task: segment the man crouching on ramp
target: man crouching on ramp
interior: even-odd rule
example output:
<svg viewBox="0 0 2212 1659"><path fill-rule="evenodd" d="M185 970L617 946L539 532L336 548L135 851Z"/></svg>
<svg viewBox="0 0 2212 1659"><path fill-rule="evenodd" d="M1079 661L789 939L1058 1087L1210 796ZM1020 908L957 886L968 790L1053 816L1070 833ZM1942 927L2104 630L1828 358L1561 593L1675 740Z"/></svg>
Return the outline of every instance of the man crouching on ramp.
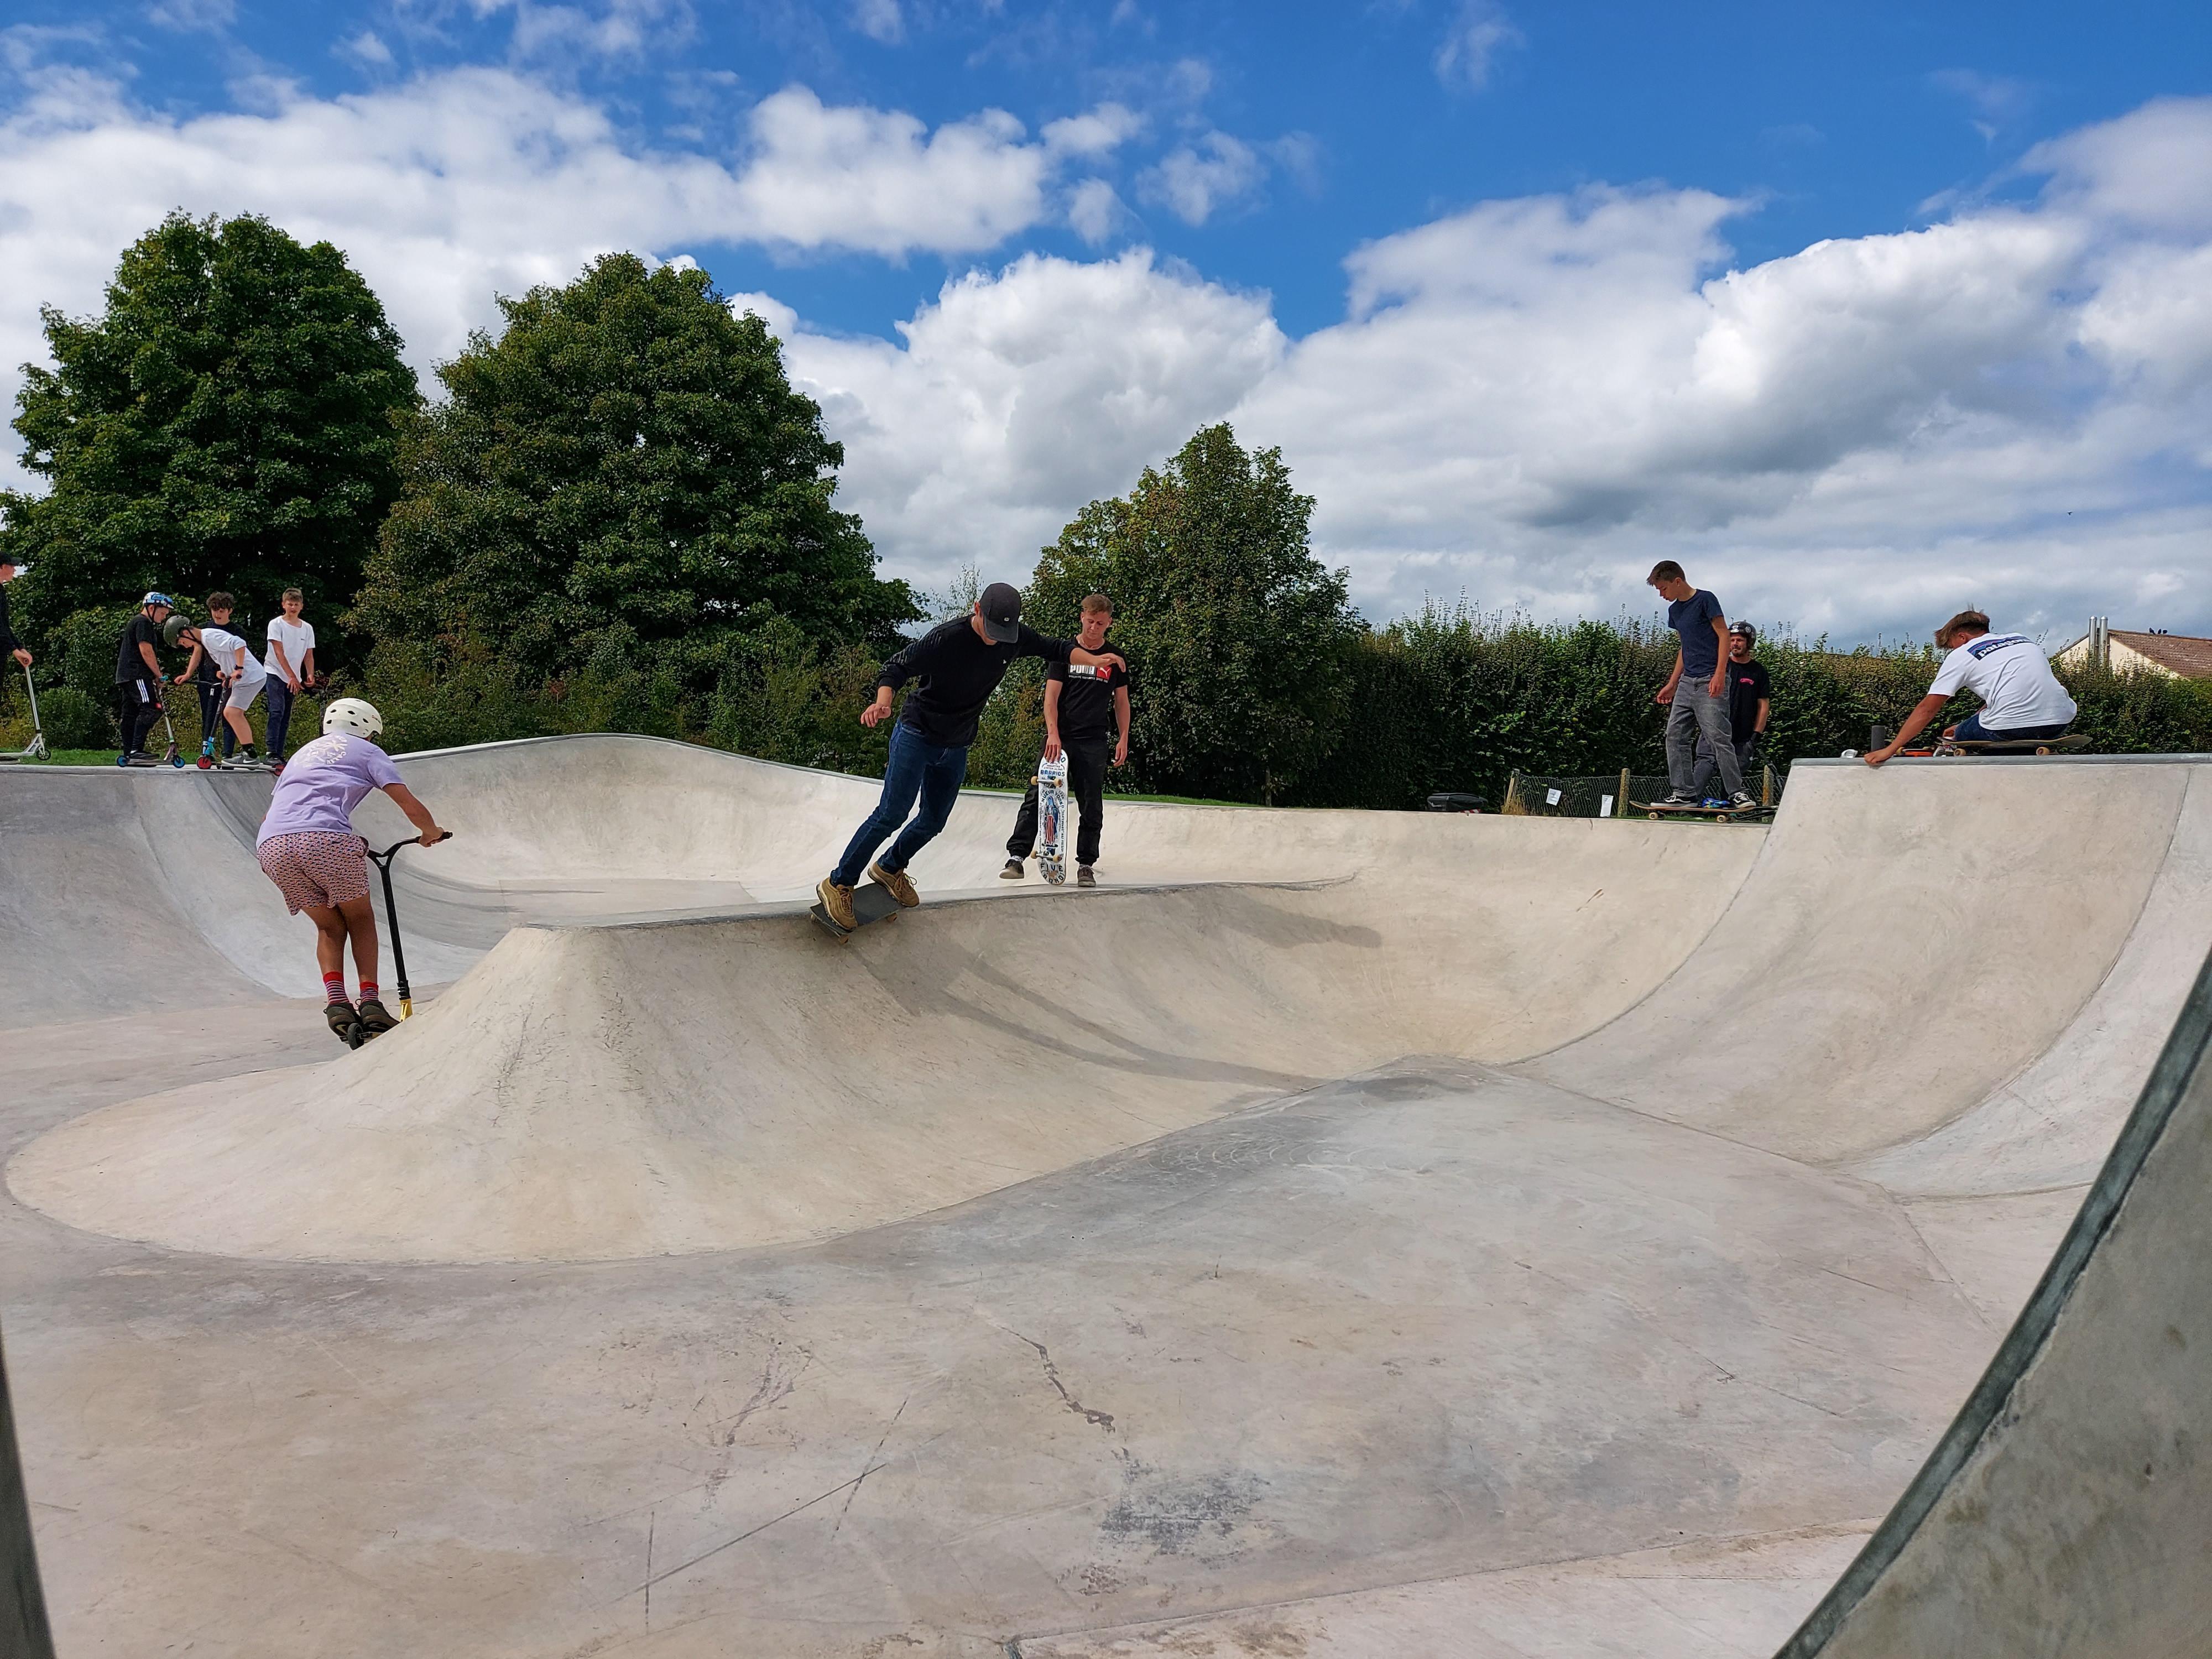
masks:
<svg viewBox="0 0 2212 1659"><path fill-rule="evenodd" d="M879 672L875 698L860 715L871 728L891 715L894 692L911 681L915 684L894 727L880 801L852 838L836 869L817 888L823 908L837 927L849 933L858 926L852 896L864 871L905 908L920 902L906 869L915 854L944 829L965 776L968 750L976 735L980 714L1014 659L1036 656L1054 664L1127 670L1118 653L1087 651L1074 641L1042 637L1019 622L1020 595L1011 585L994 582L977 599L969 615L940 624L892 657ZM898 837L881 860L870 862L876 850L896 830Z"/></svg>

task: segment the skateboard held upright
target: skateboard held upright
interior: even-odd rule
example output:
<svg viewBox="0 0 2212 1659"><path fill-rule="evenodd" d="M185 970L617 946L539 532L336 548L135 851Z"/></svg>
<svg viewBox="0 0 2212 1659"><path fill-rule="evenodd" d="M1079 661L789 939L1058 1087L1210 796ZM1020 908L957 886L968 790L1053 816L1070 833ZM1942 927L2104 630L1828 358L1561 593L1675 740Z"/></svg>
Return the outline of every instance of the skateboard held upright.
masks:
<svg viewBox="0 0 2212 1659"><path fill-rule="evenodd" d="M1067 878L1066 842L1068 762L1064 750L1057 758L1042 761L1037 775L1038 799L1038 842L1036 854L1041 874L1049 884L1064 884Z"/></svg>

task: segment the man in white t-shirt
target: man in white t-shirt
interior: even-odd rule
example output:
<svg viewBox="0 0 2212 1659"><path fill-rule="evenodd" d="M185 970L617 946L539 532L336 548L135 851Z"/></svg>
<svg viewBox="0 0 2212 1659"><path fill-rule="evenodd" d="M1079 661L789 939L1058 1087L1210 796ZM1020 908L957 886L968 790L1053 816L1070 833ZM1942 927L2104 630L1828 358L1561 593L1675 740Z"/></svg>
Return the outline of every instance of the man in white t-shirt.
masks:
<svg viewBox="0 0 2212 1659"><path fill-rule="evenodd" d="M266 629L267 716L265 725L268 758L272 766L281 769L285 759L289 720L296 697L314 684L315 630L302 619L303 595L298 587L286 589L282 597L282 615L270 620Z"/></svg>
<svg viewBox="0 0 2212 1659"><path fill-rule="evenodd" d="M171 647L186 643L204 653L226 690L221 712L237 743L235 762L253 766L258 759L246 714L264 688L266 674L245 639L213 622L197 629L180 617L172 617L163 631ZM235 601L227 593L210 594L208 604L210 613L228 616Z"/></svg>
<svg viewBox="0 0 2212 1659"><path fill-rule="evenodd" d="M2076 704L2056 678L2040 646L2021 634L1992 635L1989 617L1975 610L1959 613L1937 631L1935 641L1947 653L1926 696L1916 706L1890 744L1863 757L1869 767L1884 763L1936 719L1953 696L1964 690L1981 698L1983 708L1963 722L1945 730L1943 737L1963 741L2029 743L2063 737L2078 712Z"/></svg>

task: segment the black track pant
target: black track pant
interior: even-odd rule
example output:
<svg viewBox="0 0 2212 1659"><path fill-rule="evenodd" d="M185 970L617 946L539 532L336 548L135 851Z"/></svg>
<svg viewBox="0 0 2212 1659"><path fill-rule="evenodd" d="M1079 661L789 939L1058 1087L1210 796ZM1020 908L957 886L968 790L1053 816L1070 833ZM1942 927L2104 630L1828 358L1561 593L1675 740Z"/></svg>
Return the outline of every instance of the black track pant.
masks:
<svg viewBox="0 0 2212 1659"><path fill-rule="evenodd" d="M1098 860L1103 823L1103 787L1109 754L1109 740L1104 738L1064 739L1062 747L1068 761L1068 790L1080 813L1076 855L1078 865L1093 865ZM1038 830L1038 787L1034 782L1026 790L1007 848L1010 859L1028 858L1036 845Z"/></svg>
<svg viewBox="0 0 2212 1659"><path fill-rule="evenodd" d="M143 679L118 683L115 687L123 750L126 754L143 750L147 732L164 712L159 686Z"/></svg>

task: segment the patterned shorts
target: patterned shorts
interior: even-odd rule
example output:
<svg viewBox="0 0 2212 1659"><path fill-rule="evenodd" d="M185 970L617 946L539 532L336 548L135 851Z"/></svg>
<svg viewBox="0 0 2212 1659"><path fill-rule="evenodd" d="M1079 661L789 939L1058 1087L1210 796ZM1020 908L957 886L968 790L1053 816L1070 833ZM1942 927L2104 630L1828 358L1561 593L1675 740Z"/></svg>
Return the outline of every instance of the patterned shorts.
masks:
<svg viewBox="0 0 2212 1659"><path fill-rule="evenodd" d="M351 900L368 897L369 887L362 837L355 834L319 830L277 836L258 846L258 858L263 871L283 894L289 912L295 915L310 907L334 907Z"/></svg>

